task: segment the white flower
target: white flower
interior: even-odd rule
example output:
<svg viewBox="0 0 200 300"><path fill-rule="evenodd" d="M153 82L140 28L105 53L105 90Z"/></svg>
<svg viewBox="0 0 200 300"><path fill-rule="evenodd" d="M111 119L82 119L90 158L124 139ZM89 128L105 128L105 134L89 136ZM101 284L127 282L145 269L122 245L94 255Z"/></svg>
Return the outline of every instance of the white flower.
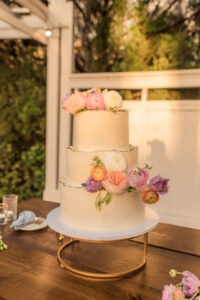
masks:
<svg viewBox="0 0 200 300"><path fill-rule="evenodd" d="M152 169L152 166L150 162L146 161L145 163L145 167L148 169Z"/></svg>
<svg viewBox="0 0 200 300"><path fill-rule="evenodd" d="M125 158L124 157L124 156L117 152L109 152L104 158L104 163L107 170L118 171L125 171L127 168L127 163Z"/></svg>
<svg viewBox="0 0 200 300"><path fill-rule="evenodd" d="M133 169L133 173L136 174L140 172L139 168L137 167Z"/></svg>
<svg viewBox="0 0 200 300"><path fill-rule="evenodd" d="M107 108L108 110L112 108L113 109L118 109L122 106L122 102L123 102L121 95L116 91L112 90L110 91L106 91L103 93L105 106L106 106L106 110Z"/></svg>

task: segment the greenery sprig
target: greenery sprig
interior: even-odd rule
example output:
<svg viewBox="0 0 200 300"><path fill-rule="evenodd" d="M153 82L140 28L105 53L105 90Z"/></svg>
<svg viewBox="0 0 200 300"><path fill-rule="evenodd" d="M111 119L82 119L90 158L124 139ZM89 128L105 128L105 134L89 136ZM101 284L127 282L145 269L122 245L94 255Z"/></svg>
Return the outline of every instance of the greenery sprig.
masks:
<svg viewBox="0 0 200 300"><path fill-rule="evenodd" d="M0 251L6 250L8 247L2 240L1 230L0 233Z"/></svg>
<svg viewBox="0 0 200 300"><path fill-rule="evenodd" d="M92 166L95 167L103 167L104 165L100 158L98 156L94 156L92 159L93 161Z"/></svg>
<svg viewBox="0 0 200 300"><path fill-rule="evenodd" d="M98 210L101 211L102 207L103 202L104 203L107 205L109 204L112 198L112 196L108 191L105 196L102 196L102 192L100 190L97 195L95 205Z"/></svg>

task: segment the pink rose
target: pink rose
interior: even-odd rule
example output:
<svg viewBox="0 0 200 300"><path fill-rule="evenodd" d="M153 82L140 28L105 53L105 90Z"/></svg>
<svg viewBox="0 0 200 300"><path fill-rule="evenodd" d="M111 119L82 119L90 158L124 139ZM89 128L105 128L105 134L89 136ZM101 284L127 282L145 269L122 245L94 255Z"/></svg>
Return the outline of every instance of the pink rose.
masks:
<svg viewBox="0 0 200 300"><path fill-rule="evenodd" d="M62 101L62 109L64 109L65 111L66 107L66 103L69 99L69 96L67 96L63 98Z"/></svg>
<svg viewBox="0 0 200 300"><path fill-rule="evenodd" d="M165 285L162 293L162 300L173 300L173 294L175 290L176 287L174 285L170 284L171 285Z"/></svg>
<svg viewBox="0 0 200 300"><path fill-rule="evenodd" d="M106 176L105 180L103 181L103 185L106 190L112 194L120 194L124 192L128 188L128 184L126 174L120 171L109 171Z"/></svg>
<svg viewBox="0 0 200 300"><path fill-rule="evenodd" d="M95 110L96 109L101 110L105 110L105 107L103 95L99 93L92 93L87 97L86 102L86 107L91 110Z"/></svg>
<svg viewBox="0 0 200 300"><path fill-rule="evenodd" d="M86 97L83 93L79 92L75 92L77 93L72 94L67 101L66 100L65 107L66 111L72 114L76 113L77 111L81 110L86 107Z"/></svg>
<svg viewBox="0 0 200 300"><path fill-rule="evenodd" d="M128 170L128 182L130 186L136 188L136 190L143 191L145 188L146 187L149 176L149 174L148 169L145 168L140 170L140 168L138 173L134 173L134 169L136 169L139 167L136 165L132 165Z"/></svg>
<svg viewBox="0 0 200 300"><path fill-rule="evenodd" d="M165 285L162 293L162 300L174 300L176 296L179 299L185 299L185 295L184 294L181 290L174 286L175 285L169 284L171 285Z"/></svg>

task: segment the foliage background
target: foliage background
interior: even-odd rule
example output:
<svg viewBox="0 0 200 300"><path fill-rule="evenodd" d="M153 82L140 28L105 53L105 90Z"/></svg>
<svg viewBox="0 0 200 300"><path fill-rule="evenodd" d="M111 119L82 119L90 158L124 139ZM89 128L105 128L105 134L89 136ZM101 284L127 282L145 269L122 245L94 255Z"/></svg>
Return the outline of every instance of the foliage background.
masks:
<svg viewBox="0 0 200 300"><path fill-rule="evenodd" d="M89 0L72 0L75 8L74 48L76 72L97 72L136 71L200 68L200 0ZM46 56L46 49L32 40L0 41L0 199L3 194L12 193L18 194L21 200L36 197L41 197L44 188L45 158L45 118ZM185 94L187 98L193 97L200 98L200 91L154 90L150 92L150 99L183 99ZM125 99L140 99L140 91L121 91ZM14 6L19 5L13 0L3 0L7 5ZM47 5L47 0L42 1Z"/></svg>
<svg viewBox="0 0 200 300"><path fill-rule="evenodd" d="M18 194L20 200L29 199L35 197L41 197L44 186L45 160L45 113L46 109L45 104L46 68L46 58L44 49L35 42L31 41L2 41L0 44L0 198L5 194L13 193Z"/></svg>

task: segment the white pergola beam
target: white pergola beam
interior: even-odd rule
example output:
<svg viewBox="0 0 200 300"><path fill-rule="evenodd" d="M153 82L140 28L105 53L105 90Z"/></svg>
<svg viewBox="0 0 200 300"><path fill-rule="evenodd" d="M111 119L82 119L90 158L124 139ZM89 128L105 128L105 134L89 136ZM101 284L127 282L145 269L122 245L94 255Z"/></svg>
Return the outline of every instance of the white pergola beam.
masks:
<svg viewBox="0 0 200 300"><path fill-rule="evenodd" d="M48 7L39 0L26 0L26 1L31 3L34 6L40 10L45 14L46 17L47 15L47 25L53 27L59 27L59 23L54 16L55 15L51 13L53 12L50 12L49 7Z"/></svg>
<svg viewBox="0 0 200 300"><path fill-rule="evenodd" d="M1 8L9 12L10 12L10 8L4 3L1 1L0 2L0 8Z"/></svg>
<svg viewBox="0 0 200 300"><path fill-rule="evenodd" d="M43 1L37 0L28 0L28 2L30 2L35 6L37 7L47 15L48 13L48 7L43 3L41 2Z"/></svg>
<svg viewBox="0 0 200 300"><path fill-rule="evenodd" d="M29 9L31 13L35 14L37 16L44 21L47 22L48 18L48 15L47 11L42 10L31 1L29 0L15 0L16 2L22 6L23 6Z"/></svg>
<svg viewBox="0 0 200 300"><path fill-rule="evenodd" d="M8 11L4 8L0 7L0 19L12 26L14 28L26 34L35 40L36 40L41 43L46 45L47 44L47 40L44 35L37 31L31 28L22 22Z"/></svg>

